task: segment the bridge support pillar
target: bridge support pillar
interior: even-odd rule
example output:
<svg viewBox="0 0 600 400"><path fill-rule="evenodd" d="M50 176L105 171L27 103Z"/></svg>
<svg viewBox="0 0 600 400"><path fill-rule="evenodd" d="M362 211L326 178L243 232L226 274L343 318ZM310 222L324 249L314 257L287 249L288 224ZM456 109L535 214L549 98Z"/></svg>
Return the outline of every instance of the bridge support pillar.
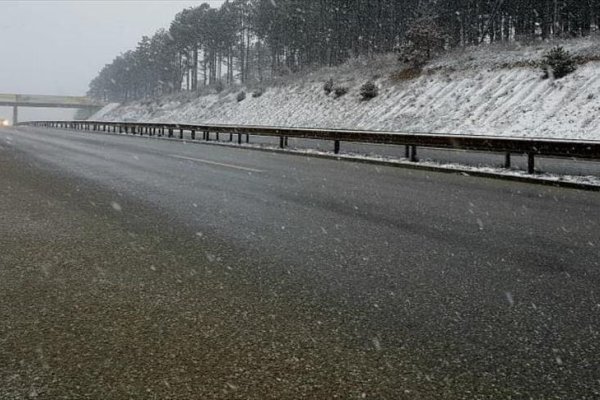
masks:
<svg viewBox="0 0 600 400"><path fill-rule="evenodd" d="M14 105L16 106L13 106L13 115L12 124L16 126L18 123L18 106Z"/></svg>

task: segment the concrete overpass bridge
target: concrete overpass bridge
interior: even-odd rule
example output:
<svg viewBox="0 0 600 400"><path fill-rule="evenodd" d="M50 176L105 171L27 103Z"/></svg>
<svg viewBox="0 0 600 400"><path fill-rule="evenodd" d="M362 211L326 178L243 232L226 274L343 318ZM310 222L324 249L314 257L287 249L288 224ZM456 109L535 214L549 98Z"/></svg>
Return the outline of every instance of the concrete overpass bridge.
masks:
<svg viewBox="0 0 600 400"><path fill-rule="evenodd" d="M15 126L18 122L18 107L24 107L53 108L90 109L98 109L103 108L104 104L87 97L67 96L37 95L15 94L0 94L0 106L4 106L13 107L13 118L12 122Z"/></svg>

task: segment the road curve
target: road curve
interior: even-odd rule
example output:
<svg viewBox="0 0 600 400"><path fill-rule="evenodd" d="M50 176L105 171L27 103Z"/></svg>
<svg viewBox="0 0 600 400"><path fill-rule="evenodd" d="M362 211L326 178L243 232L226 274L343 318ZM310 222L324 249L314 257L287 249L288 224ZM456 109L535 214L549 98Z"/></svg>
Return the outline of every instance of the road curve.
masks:
<svg viewBox="0 0 600 400"><path fill-rule="evenodd" d="M0 131L1 196L0 217L9 222L0 226L0 318L0 398L101 398L379 398L436 399L508 398L591 399L600 397L600 374L594 367L600 358L600 196L595 193L462 176L185 143L67 131L19 127Z"/></svg>

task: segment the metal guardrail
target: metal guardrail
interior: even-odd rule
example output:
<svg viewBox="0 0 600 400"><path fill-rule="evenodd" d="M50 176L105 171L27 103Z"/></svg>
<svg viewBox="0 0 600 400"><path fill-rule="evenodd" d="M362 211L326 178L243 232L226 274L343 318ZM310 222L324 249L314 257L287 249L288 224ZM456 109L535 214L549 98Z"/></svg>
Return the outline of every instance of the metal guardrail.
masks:
<svg viewBox="0 0 600 400"><path fill-rule="evenodd" d="M340 152L341 142L350 142L406 146L406 158L417 162L417 147L465 150L482 152L501 153L505 155L505 168L511 168L511 154L525 154L528 158L528 172L532 175L535 171L535 156L596 160L600 160L600 141L578 141L531 138L517 138L486 136L442 134L406 133L374 131L294 128L229 125L147 123L126 122L86 121L35 121L18 124L39 127L97 131L156 136L178 137L184 139L185 132L189 134L191 140L196 140L197 134L202 133L202 140L211 140L211 133L215 133L217 141L220 134L229 134L229 140L233 142L235 134L238 144L243 143L243 135L248 143L250 135L274 137L279 137L280 148L287 147L287 138L295 138L333 141L336 155Z"/></svg>

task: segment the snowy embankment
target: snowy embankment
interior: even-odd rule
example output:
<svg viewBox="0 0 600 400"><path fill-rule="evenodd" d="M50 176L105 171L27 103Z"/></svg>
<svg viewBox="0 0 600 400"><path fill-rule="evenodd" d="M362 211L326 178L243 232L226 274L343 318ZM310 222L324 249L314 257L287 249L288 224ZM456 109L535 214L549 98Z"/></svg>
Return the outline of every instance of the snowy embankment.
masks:
<svg viewBox="0 0 600 400"><path fill-rule="evenodd" d="M412 79L401 79L396 75L400 68L392 55L374 60L354 60L342 66L289 77L266 86L263 96L254 99L250 90L238 87L221 93L196 96L181 96L129 104L107 110L92 118L121 121L235 124L385 130L403 132L407 131L600 140L600 63L599 38L565 42L565 47L588 60L575 73L560 80L542 79L540 69L527 64L538 60L552 44L539 44L535 47L507 47L481 48L449 54L434 62L418 76ZM381 95L365 103L359 99L360 86L371 77L379 85ZM349 88L347 95L337 99L323 92L323 83L331 77L339 85ZM236 96L242 90L249 91L246 99L238 103Z"/></svg>

